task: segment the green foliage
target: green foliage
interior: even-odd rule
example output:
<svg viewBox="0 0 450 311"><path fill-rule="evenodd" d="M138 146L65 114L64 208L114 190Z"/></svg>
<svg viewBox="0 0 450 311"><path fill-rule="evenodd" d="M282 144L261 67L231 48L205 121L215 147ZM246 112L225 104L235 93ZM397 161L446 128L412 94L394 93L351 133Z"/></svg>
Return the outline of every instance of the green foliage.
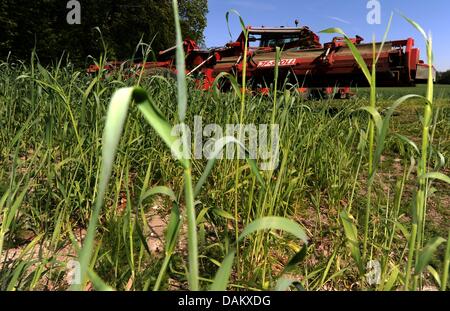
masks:
<svg viewBox="0 0 450 311"><path fill-rule="evenodd" d="M98 55L104 50L98 33L94 30L95 26L100 29L112 58L121 59L130 59L135 52L136 45L142 37L144 42L152 42L152 47L156 52L172 46L175 42L175 30L173 22L173 11L171 1L143 0L107 0L101 1L93 0L81 1L81 25L69 25L65 19L69 11L66 7L66 1L46 0L27 1L23 0L4 0L0 5L0 32L2 36L0 43L0 59L5 59L11 50L12 57L23 60L28 59L31 51L35 47L40 60L44 64L58 60L64 52L69 55L71 62L84 66L89 55ZM181 25L183 36L202 42L208 9L207 0L180 0ZM144 57L138 53L137 57Z"/></svg>
<svg viewBox="0 0 450 311"><path fill-rule="evenodd" d="M435 81L439 84L450 84L450 70L448 70L444 72L438 72L437 75L437 81Z"/></svg>
<svg viewBox="0 0 450 311"><path fill-rule="evenodd" d="M352 256L356 263L359 271L362 275L364 272L364 268L362 258L359 247L359 243L358 234L357 228L354 222L354 218L345 211L343 211L340 216L344 230L347 242L347 246L350 251Z"/></svg>
<svg viewBox="0 0 450 311"><path fill-rule="evenodd" d="M298 282L307 290L323 289L326 285L345 290L348 283L360 280L354 273L360 270L346 244L348 240L338 211L346 208L355 187L352 205L353 224L359 229L356 233L361 245L361 211L365 206L365 179L357 167L361 156L358 148L368 117L355 111L366 104L364 93L355 101L305 101L292 90L288 100L284 90L278 94L276 121L282 128L280 142L282 153L279 169L271 175L261 172L262 184L246 160L239 165L238 220L234 218L235 161L217 160L213 164L206 160L192 161L199 243L200 288L208 288L213 281L220 264L231 250L235 240L229 226L237 222L242 236L242 229L260 217L269 216L287 217L305 224L310 241L305 259L281 276L301 250L289 235L265 230L255 232L239 243L240 259L230 260L232 272L228 289L281 289ZM136 81L122 79L120 75L106 79L90 79L69 67L51 68L47 71L37 69L33 76L31 68L24 65L16 69L4 63L0 67L0 96L5 103L0 108L0 165L6 169L0 171L1 197L1 216L6 215L12 221L5 222L3 251L15 246L15 238L21 228L31 228L38 244L26 243L27 249L21 248L23 258L31 265L22 265L20 260L12 261L10 270L0 269L0 288L43 289L42 280L49 278L62 289L68 288L61 278L65 275L65 259L57 260L72 235L87 227L93 208L93 198L99 197L98 179L100 175L101 141L107 107L118 85L133 86ZM134 273L131 289L167 289L167 279L175 280L185 289L187 261L174 242L178 233L178 243L187 239L176 220L176 201L184 223L182 164L174 160L166 143L141 115L141 105L134 104L131 109L119 143L116 159L112 165L112 176L105 194L105 204L100 213L91 260L92 270L86 271L95 288L124 290ZM369 243L383 246L373 250L373 259L386 261L382 289L401 289L405 275L404 245L411 228L403 216L409 214L411 192L403 193L396 188L386 192L375 191L373 217L382 221L373 223ZM192 87L188 79L189 108L186 112L186 123L192 128L193 116L200 115L208 122L224 125L239 122L240 98L233 93L206 94ZM150 110L172 124L178 120L175 84L162 78L145 78L141 84L151 101ZM146 250L143 242L149 235L146 218L154 205L173 220L164 235L163 259ZM409 137L421 134L404 130L421 128L420 118L411 117L423 104L412 97L410 104L399 106L389 123L389 129ZM272 119L273 98L257 95L246 97L246 122L258 124ZM450 154L448 117L450 112L445 108L437 119L436 139L445 158ZM387 158L379 164L378 172L390 171L389 160L403 156L394 149L390 134L386 135L383 155ZM50 244L52 252L44 252L36 266L31 256L33 248L40 243ZM430 261L440 276L443 272L440 254L441 246ZM129 193L124 215L118 212L121 192ZM443 184L434 184L438 191L430 199L439 202L445 189ZM326 241L330 252L327 257L321 255L322 241ZM407 179L409 189L415 185L414 177ZM409 154L401 163L409 168ZM441 175L432 174L428 178L446 179ZM374 181L375 190L380 188L378 176ZM16 204L22 193L26 193L21 204ZM280 266L280 270L263 269L272 266ZM138 227L142 228L143 240L140 236ZM386 114L380 113L381 124ZM280 254L284 261L273 255ZM392 106L393 100L384 105ZM240 278L235 272L240 269Z"/></svg>
<svg viewBox="0 0 450 311"><path fill-rule="evenodd" d="M264 217L256 220L248 225L239 236L239 241L241 241L251 234L258 231L271 229L276 230L283 230L293 235L307 244L308 243L308 239L302 227L290 219L278 217ZM216 275L213 283L210 290L217 291L222 291L226 290L232 270L232 266L236 251L234 249L228 253L221 265L219 270Z"/></svg>

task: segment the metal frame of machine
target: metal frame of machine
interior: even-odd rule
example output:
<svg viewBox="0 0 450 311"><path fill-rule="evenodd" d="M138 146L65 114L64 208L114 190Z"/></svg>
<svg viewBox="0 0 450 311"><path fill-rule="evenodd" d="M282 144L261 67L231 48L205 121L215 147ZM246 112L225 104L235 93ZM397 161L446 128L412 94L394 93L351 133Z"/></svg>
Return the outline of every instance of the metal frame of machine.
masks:
<svg viewBox="0 0 450 311"><path fill-rule="evenodd" d="M269 86L273 81L277 46L282 49L279 65L279 73L280 81L288 81L298 86L300 92L307 94L313 89L318 89L327 94L336 94L340 97L346 97L351 94L350 86L366 86L367 82L344 39L336 36L330 43L321 44L317 35L306 26L293 28L285 27L271 28L261 27L257 28L249 26L247 29L249 46L245 56L245 35L243 31L236 41L228 43L224 47L202 50L195 41L188 39L183 42L186 59L186 75L195 77L198 87L207 90L211 88L216 77L222 72L230 73L242 78L244 58L247 57L247 77L251 88L258 89L263 93L268 92ZM377 64L377 84L381 86L393 87L404 86L412 86L428 77L423 73L428 71L428 66L421 61L419 49L414 47L414 39L409 38L405 40L389 41L384 43ZM133 64L134 72L142 70L147 74L176 73L175 54L176 46L158 53L156 61ZM363 44L363 37L358 36L350 39L357 47L367 65L371 67L373 60L373 43ZM106 70L111 71L119 66L121 62L112 62L105 66ZM93 73L100 69L94 65L88 68L88 72ZM375 43L377 50L381 48L382 43Z"/></svg>

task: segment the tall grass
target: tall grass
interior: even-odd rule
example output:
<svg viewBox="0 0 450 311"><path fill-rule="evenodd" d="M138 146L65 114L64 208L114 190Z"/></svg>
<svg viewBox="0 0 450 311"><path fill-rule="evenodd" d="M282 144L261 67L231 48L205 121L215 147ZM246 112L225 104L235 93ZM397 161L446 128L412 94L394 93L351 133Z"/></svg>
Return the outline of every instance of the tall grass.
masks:
<svg viewBox="0 0 450 311"><path fill-rule="evenodd" d="M362 260L367 261L367 248L370 218L372 217L372 188L375 175L380 162L391 117L399 105L412 98L421 98L424 103L424 112L422 120L422 144L420 150L420 157L417 169L418 190L415 196L412 227L409 234L408 253L408 261L405 273L405 290L410 289L411 272L415 274L412 289L416 290L417 286L422 287L423 271L436 248L445 240L441 238L433 239L424 249L424 235L426 219L426 209L429 189L430 185L427 178L432 176L446 182L450 181L448 177L440 173L427 174L428 170L428 161L432 155L430 132L433 113L432 109L433 103L433 59L431 34L427 36L422 27L410 19L403 17L421 33L426 42L429 68L426 97L415 95L406 95L397 100L388 110L384 119L380 116L376 104L376 66L390 27L393 15L392 14L379 52L376 57L375 40L373 44L373 58L371 75L366 64L358 50L341 29L334 28L322 31L328 33L338 33L344 36L345 41L350 48L355 59L365 76L370 86L370 106L362 108L372 116L369 122L368 177L368 194L364 222L363 255L359 253L357 230L355 226L350 227L351 221L346 213L343 214L343 223L351 252L353 257L357 263L361 274L363 273ZM414 143L405 137L400 137L419 151ZM376 138L376 151L374 147L375 137L375 126L378 131ZM414 271L412 272L413 262L415 262Z"/></svg>
<svg viewBox="0 0 450 311"><path fill-rule="evenodd" d="M135 103L148 122L170 149L183 168L184 172L184 195L188 226L188 249L189 265L187 275L190 290L197 291L199 286L198 248L196 214L194 200L194 191L192 179L192 168L190 159L191 155L187 152L189 143L186 129L181 133L182 143L181 149L176 146L177 138L173 133L171 126L154 105L144 90L137 88L125 88L116 92L111 101L107 116L103 139L102 166L99 185L99 193L96 199L96 205L89 226L87 236L79 256L82 275L82 286L86 281L90 272L89 263L94 249L93 242L101 208L103 204L114 161L130 104ZM181 33L178 15L178 3L174 0L173 5L177 38L177 60L178 118L181 123L185 121L187 107L187 95L184 57ZM236 234L236 243L251 232L270 229L284 230L295 235L306 243L307 237L299 225L289 219L273 218L262 218L250 224L246 232L240 237ZM211 289L226 289L231 272L234 250L225 258ZM169 227L169 236L173 237L168 242L172 244L178 230L180 230L180 226L175 224ZM241 105L240 124L243 124L243 118L245 99L245 88L241 97ZM254 160L248 159L254 174L260 179ZM90 277L91 281L101 282L98 286L104 286L100 279ZM154 288L158 288L161 281L161 273ZM245 86L245 74L246 60L244 60L244 69L243 82ZM164 272L169 261L165 260L162 268ZM216 147L223 148L226 144L216 143ZM236 186L239 182L238 173L236 173ZM242 143L237 140L237 144L243 147ZM246 34L246 52L248 37ZM177 217L178 213L175 211L173 216ZM243 135L241 130L239 136ZM166 256L170 255L168 250Z"/></svg>
<svg viewBox="0 0 450 311"><path fill-rule="evenodd" d="M4 62L0 66L0 163L5 169L0 171L0 289L67 289L67 260L80 258L83 275L83 283L72 288L108 290L214 289L281 290L299 288L307 290L342 289L374 289L378 290L419 289L431 285L445 291L448 285L449 243L437 236L448 236L448 228L428 216L427 209L441 214L439 202L448 198L446 193L448 177L438 171L447 170L450 151L448 132L448 99L408 95L395 100L374 101L375 86L367 98L363 91L358 98L342 101L327 100L307 101L296 92L296 86L274 82L270 96L248 95L236 77L221 74L215 85L224 77L232 81L233 93L201 92L179 71L178 83L158 76L126 79L123 70L108 76L102 70L94 80L62 61L45 69L40 63L34 53L31 64ZM173 146L172 125L183 122L191 128L196 115L201 115L205 122L223 125L242 122L258 124L272 122L280 125L280 164L276 170L264 173L257 170L256 161L192 160L179 149L178 157L172 157ZM169 219L161 252L152 250L151 221L155 211ZM369 284L366 280L367 264L372 258L381 264L380 284ZM217 153L230 143L246 148L242 140L229 137L216 143ZM429 106L431 114L428 125L416 117L415 109ZM373 143L371 147L370 125L373 124ZM106 51L97 63L106 62ZM417 175L417 162L424 171ZM180 247L187 238L188 248ZM367 67L368 78L374 77Z"/></svg>

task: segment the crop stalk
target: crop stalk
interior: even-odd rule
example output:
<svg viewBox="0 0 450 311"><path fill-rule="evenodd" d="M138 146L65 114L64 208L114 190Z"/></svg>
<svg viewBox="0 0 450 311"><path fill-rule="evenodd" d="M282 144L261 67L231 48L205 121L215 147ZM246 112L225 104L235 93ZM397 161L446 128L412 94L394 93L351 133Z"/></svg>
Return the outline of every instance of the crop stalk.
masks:
<svg viewBox="0 0 450 311"><path fill-rule="evenodd" d="M242 140L244 115L245 109L246 82L247 66L248 42L248 30L244 29L245 37L245 43L243 59L242 84L242 91L239 124L239 140L244 143ZM236 251L236 257L238 263L240 262L239 239L239 211L238 200L239 198L238 193L238 189L240 174L239 172L240 164L238 159L236 163L235 186L234 211L235 229ZM237 266L237 272L238 278L240 275L240 268L239 263ZM237 158L239 159L238 155L239 151L237 147Z"/></svg>
<svg viewBox="0 0 450 311"><path fill-rule="evenodd" d="M428 180L420 177L426 174L428 170L427 165L430 137L430 127L432 120L433 110L432 112L433 94L433 70L432 47L431 35L427 40L427 52L429 68L428 72L427 91L426 97L427 101L424 110L422 133L421 155L420 162L418 167L419 185L416 202L416 219L418 230L417 235L415 260L418 261L421 249L422 249L424 241L424 233L426 218L427 190ZM420 275L415 280L414 285L414 289L416 288L417 282L420 288L422 287L422 275Z"/></svg>
<svg viewBox="0 0 450 311"><path fill-rule="evenodd" d="M197 291L199 288L199 282L198 251L197 229L195 208L194 199L194 195L192 183L191 165L189 161L188 167L184 171L185 191L186 209L188 224L188 240L189 256L188 254L189 262L189 268L188 277L191 291Z"/></svg>
<svg viewBox="0 0 450 311"><path fill-rule="evenodd" d="M364 222L364 229L363 252L363 258L367 260L367 248L368 238L370 226L369 227L371 212L371 208L372 184L373 184L371 180L368 185L368 193L365 217ZM375 126L374 122L371 117L369 120L369 170L369 179L373 180L371 177L373 173L374 150L375 130ZM372 72L370 86L370 106L376 109L376 72L375 53L375 49L373 53L374 57L372 68ZM375 44L373 47L375 48Z"/></svg>

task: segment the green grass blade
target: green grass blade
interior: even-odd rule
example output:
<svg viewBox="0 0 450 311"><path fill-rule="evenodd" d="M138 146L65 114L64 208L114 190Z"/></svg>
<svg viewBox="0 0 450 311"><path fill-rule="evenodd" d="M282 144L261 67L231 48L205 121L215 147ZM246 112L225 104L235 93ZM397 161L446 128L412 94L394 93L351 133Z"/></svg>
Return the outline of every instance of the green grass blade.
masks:
<svg viewBox="0 0 450 311"><path fill-rule="evenodd" d="M143 193L140 199L140 204L141 204L147 199L152 196L159 194L165 195L169 197L172 201L177 202L177 199L175 194L171 188L164 186L158 186L150 189Z"/></svg>
<svg viewBox="0 0 450 311"><path fill-rule="evenodd" d="M408 22L416 29L420 32L423 37L427 42L428 45L428 37L426 33L422 27L416 22L409 18L404 15L401 16Z"/></svg>
<svg viewBox="0 0 450 311"><path fill-rule="evenodd" d="M166 120L153 105L149 99L146 92L140 88L124 88L115 92L111 100L107 115L103 138L102 157L102 163L98 193L94 210L92 214L86 238L82 249L79 255L82 280L82 284L85 283L88 271L87 269L90 261L93 248L96 228L101 209L113 167L114 161L130 104L135 101L149 123L170 148L177 139L171 135L172 128ZM181 163L185 164L187 160L183 158L181 151L171 148L173 153L180 159Z"/></svg>
<svg viewBox="0 0 450 311"><path fill-rule="evenodd" d="M442 173L438 172L431 172L418 177L421 179L434 179L442 181L446 183L450 184L450 177Z"/></svg>
<svg viewBox="0 0 450 311"><path fill-rule="evenodd" d="M385 116L382 121L381 129L378 133L376 140L377 144L374 155L372 175L369 178L369 183L372 183L378 168L380 161L382 153L384 149L386 139L389 128L390 121L395 111L400 105L413 98L417 98L424 101L425 105L429 104L428 100L424 97L419 95L412 94L406 95L402 97L395 101L393 105L389 108Z"/></svg>
<svg viewBox="0 0 450 311"><path fill-rule="evenodd" d="M369 113L375 124L377 131L378 135L381 133L383 122L382 123L383 120L380 114L376 108L369 106L364 106L366 107L359 108L354 111L365 111Z"/></svg>
<svg viewBox="0 0 450 311"><path fill-rule="evenodd" d="M233 263L236 252L234 249L227 254L225 258L222 262L220 267L216 274L213 282L210 288L211 291L224 291L228 288L227 287L232 270Z"/></svg>
<svg viewBox="0 0 450 311"><path fill-rule="evenodd" d="M142 193L140 199L140 203L138 204L142 205L144 202L146 200L152 196L160 194L168 196L172 201L177 208L178 208L178 204L177 199L173 190L167 187L163 186L158 186L150 189L145 192ZM150 256L151 254L150 249L149 249L141 227L137 220L136 222L136 226L137 232L140 238L145 249ZM146 180L148 176L148 174L147 173ZM168 240L166 239L166 241L170 241ZM136 215L138 214L137 212Z"/></svg>
<svg viewBox="0 0 450 311"><path fill-rule="evenodd" d="M195 187L194 192L195 198L200 193L201 189L205 183L211 172L220 154L223 150L228 144L234 144L242 148L245 152L246 159L250 166L252 172L255 176L262 187L265 188L264 180L261 175L254 159L249 158L249 154L243 143L234 137L228 136L220 139L215 142L214 151L211 153L210 158L204 170Z"/></svg>
<svg viewBox="0 0 450 311"><path fill-rule="evenodd" d="M340 215L341 220L344 228L345 235L347 239L347 245L350 251L352 256L356 263L359 271L362 275L364 272L364 268L363 266L361 253L359 247L359 243L357 231L357 228L353 220L353 217L346 212L347 211L342 211Z"/></svg>
<svg viewBox="0 0 450 311"><path fill-rule="evenodd" d="M27 266L29 266L33 263L32 261L28 262L27 261L23 261L19 263L19 264L14 270L13 276L12 277L6 289L6 291L15 291L20 277L24 272L25 271Z"/></svg>
<svg viewBox="0 0 450 311"><path fill-rule="evenodd" d="M192 182L192 170L190 160L190 155L186 149L182 151L175 151L181 153L182 158L177 156L184 168L184 177L185 199L188 229L188 253L189 267L188 276L189 286L191 290L195 291L199 289L198 245L195 206L194 201L194 194ZM178 115L180 122L184 121L186 116L187 106L186 70L185 57L182 42L182 37L178 7L178 0L172 0L176 33L176 51L177 73L178 99ZM188 144L186 133L186 129L183 127L182 143L180 147ZM173 148L171 148L174 153Z"/></svg>
<svg viewBox="0 0 450 311"><path fill-rule="evenodd" d="M296 266L306 258L308 250L308 246L309 245L305 244L300 251L293 256L286 265L278 278L274 291L284 291L288 289L292 284L298 282L298 281L291 279L285 277L285 275L295 269Z"/></svg>
<svg viewBox="0 0 450 311"><path fill-rule="evenodd" d="M7 210L6 216L4 220L5 224L5 227L8 228L10 227L13 220L16 215L18 210L22 203L29 189L30 184L27 185L17 197L9 210Z"/></svg>
<svg viewBox="0 0 450 311"><path fill-rule="evenodd" d="M394 286L396 281L397 281L399 273L399 270L397 266L394 266L386 283L383 288L384 291L391 291Z"/></svg>
<svg viewBox="0 0 450 311"><path fill-rule="evenodd" d="M182 223L182 220L178 204L174 200L173 206L171 211L170 220L166 230L165 241L166 242L165 249L165 256L162 267L160 270L159 274L153 289L154 291L158 291L161 285L161 283L166 273L167 268L170 262L172 256L175 250L179 235Z"/></svg>
<svg viewBox="0 0 450 311"><path fill-rule="evenodd" d="M174 17L176 34L176 47L177 45L176 54L177 80L178 98L178 114L180 122L183 122L185 118L187 109L187 99L186 74L185 55L183 47L183 41L179 17L178 2L177 0L173 0L172 3L174 13Z"/></svg>
<svg viewBox="0 0 450 311"><path fill-rule="evenodd" d="M433 266L427 265L426 270L428 271L435 281L438 287L441 288L442 284L441 285L441 280L439 274Z"/></svg>
<svg viewBox="0 0 450 311"><path fill-rule="evenodd" d="M177 158L184 167L188 167L188 161L189 155L184 154L183 150L180 150L176 145L178 138L172 135L172 127L165 118L153 104L144 90L136 87L133 91L133 98L138 105L139 109L144 116L147 121L164 141L171 150L173 155Z"/></svg>
<svg viewBox="0 0 450 311"><path fill-rule="evenodd" d="M445 291L447 287L449 270L450 264L450 229L449 231L447 241L446 251L445 254L444 258L442 275L441 282L441 291Z"/></svg>
<svg viewBox="0 0 450 311"><path fill-rule="evenodd" d="M432 46L433 46L432 42L433 43L431 34L427 35L423 28L417 23L411 19L403 15L401 16L408 22L417 30L420 32L426 42L428 65L430 66L429 71L428 79L427 92L427 99L431 102L433 98L434 89L433 88L433 81L432 77L434 58Z"/></svg>
<svg viewBox="0 0 450 311"><path fill-rule="evenodd" d="M232 10L227 11L225 16L226 18L227 25L229 34L231 39L233 39L232 37L231 30L229 24L229 17L231 13L232 13L238 16L240 23L242 29L245 34L247 31L245 23L243 19L238 11L234 9L230 9Z"/></svg>
<svg viewBox="0 0 450 311"><path fill-rule="evenodd" d="M97 225L111 173L113 169L113 165L122 133L124 125L132 99L133 88L125 88L117 91L113 96L108 110L103 138L102 157L102 162L100 178L96 203L92 214L84 243L79 255L79 259L81 272L81 285L75 286L75 289L81 290L83 288L88 276L88 271L94 246L94 242Z"/></svg>
<svg viewBox="0 0 450 311"><path fill-rule="evenodd" d="M403 135L396 133L393 135L398 138L399 138L400 141L402 141L408 145L412 147L417 154L420 154L420 151L416 143L407 137Z"/></svg>
<svg viewBox="0 0 450 311"><path fill-rule="evenodd" d="M114 291L114 289L103 281L92 269L89 269L88 274L89 278L92 282L93 287L98 291Z"/></svg>
<svg viewBox="0 0 450 311"><path fill-rule="evenodd" d="M306 244L309 242L306 234L300 225L294 221L286 218L273 216L274 217L266 217L258 219L249 224L242 232L239 237L239 241L241 241L254 232L265 230L281 230L291 234L302 241ZM211 290L217 291L226 289L231 272L234 258L236 251L232 250L227 255L217 273L211 288Z"/></svg>
<svg viewBox="0 0 450 311"><path fill-rule="evenodd" d="M212 211L214 214L225 219L231 220L234 221L235 219L233 215L232 215L228 212L222 209L218 208L213 208Z"/></svg>
<svg viewBox="0 0 450 311"><path fill-rule="evenodd" d="M293 270L297 265L297 264L301 262L306 258L308 249L308 245L306 244L305 244L300 251L291 258L283 270L282 274L284 274L289 272Z"/></svg>
<svg viewBox="0 0 450 311"><path fill-rule="evenodd" d="M219 88L219 84L222 79L227 79L230 83L235 95L236 95L240 101L242 96L240 87L236 77L229 73L225 72L222 72L218 74L214 80L212 87L213 92L213 96L216 101L220 101L221 93L221 92Z"/></svg>
<svg viewBox="0 0 450 311"><path fill-rule="evenodd" d="M282 277L277 280L277 283L274 289L276 291L286 291L294 284L298 282L298 281L284 277Z"/></svg>
<svg viewBox="0 0 450 311"><path fill-rule="evenodd" d="M166 237L166 245L165 252L166 250L166 255L171 254L174 252L175 248L182 222L181 219L182 219L178 204L175 201L171 211L170 220L167 229L165 239Z"/></svg>
<svg viewBox="0 0 450 311"><path fill-rule="evenodd" d="M338 28L329 28L324 30L320 31L320 33L325 33L330 34L337 33L343 35L346 43L350 49L352 53L353 56L357 62L367 80L370 86L371 84L372 86L372 77L367 65L358 49L356 47L354 43L349 40L349 38L342 29Z"/></svg>
<svg viewBox="0 0 450 311"><path fill-rule="evenodd" d="M425 268L427 266L433 255L439 246L441 244L445 242L446 240L441 237L438 237L433 239L426 245L422 251L420 251L418 260L415 265L414 274L417 275L421 274Z"/></svg>
<svg viewBox="0 0 450 311"><path fill-rule="evenodd" d="M251 234L258 231L267 230L280 230L285 231L293 235L302 241L306 244L308 243L308 238L305 232L299 224L293 220L281 217L271 216L273 217L265 217L254 221L248 225L245 228L240 235L240 239L241 241Z"/></svg>
<svg viewBox="0 0 450 311"><path fill-rule="evenodd" d="M6 232L7 228L5 222L3 221L0 227L0 254L4 253L3 252L3 247L4 239ZM5 192L0 200L0 213L1 213L6 202L10 194L11 190L12 189L7 189L7 191ZM3 219L5 216L7 215L3 215Z"/></svg>
<svg viewBox="0 0 450 311"><path fill-rule="evenodd" d="M384 47L385 43L387 39L388 34L390 30L394 14L392 11L391 13L385 33L383 37L383 39L377 55L375 63L378 63L378 61Z"/></svg>

